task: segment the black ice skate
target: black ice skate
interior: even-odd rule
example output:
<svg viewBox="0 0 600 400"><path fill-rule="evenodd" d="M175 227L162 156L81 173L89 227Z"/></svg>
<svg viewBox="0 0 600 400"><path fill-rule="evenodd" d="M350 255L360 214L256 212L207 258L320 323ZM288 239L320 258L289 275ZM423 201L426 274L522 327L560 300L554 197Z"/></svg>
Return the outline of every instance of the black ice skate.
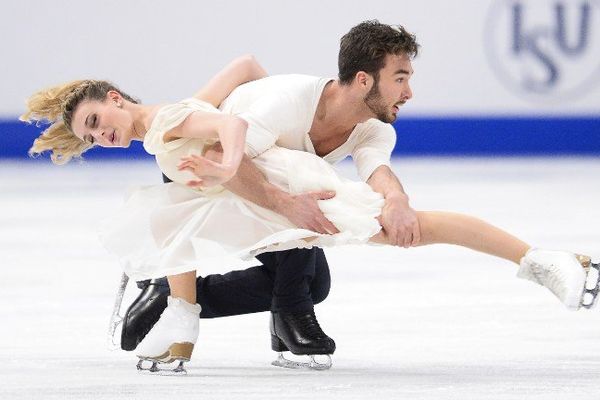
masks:
<svg viewBox="0 0 600 400"><path fill-rule="evenodd" d="M129 307L124 316L121 334L121 347L123 350L130 351L134 350L156 323L167 306L167 299L170 293L168 285L164 279L155 279L145 282L139 286L143 289L138 296Z"/></svg>
<svg viewBox="0 0 600 400"><path fill-rule="evenodd" d="M336 347L334 341L323 332L316 318L314 310L298 313L272 312L271 315L270 327L271 337L271 346L273 350L279 353L278 359L272 362L272 365L287 368L306 368L316 370L322 370L329 369L332 364L330 355L334 353ZM307 355L311 358L309 362L293 361L284 357L283 352L289 350L292 354L299 355ZM316 357L320 355L324 356L322 360Z"/></svg>
<svg viewBox="0 0 600 400"><path fill-rule="evenodd" d="M127 277L124 273L115 304L109 328L109 345L113 348L120 348L126 351L133 351L144 338L158 320L163 311L167 306L167 299L170 293L168 285L164 279L161 279L139 282L138 285L142 290L138 296L128 308L123 318L119 313L123 296L127 282ZM120 344L115 341L117 326L122 323L121 336Z"/></svg>

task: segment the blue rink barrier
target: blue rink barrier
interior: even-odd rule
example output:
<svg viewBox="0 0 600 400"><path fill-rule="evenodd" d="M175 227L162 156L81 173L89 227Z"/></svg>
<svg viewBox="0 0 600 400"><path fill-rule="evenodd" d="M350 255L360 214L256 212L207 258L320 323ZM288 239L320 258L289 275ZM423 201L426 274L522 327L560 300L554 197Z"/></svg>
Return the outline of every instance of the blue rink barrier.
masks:
<svg viewBox="0 0 600 400"><path fill-rule="evenodd" d="M399 137L393 154L414 156L425 155L487 156L502 155L600 155L600 116L596 117L554 117L548 118L528 117L423 117L401 118L393 124ZM28 148L43 128L25 124L15 120L0 120L0 158L26 158ZM130 149L93 149L85 153L85 159L126 159L151 157L144 152L140 142L134 142Z"/></svg>

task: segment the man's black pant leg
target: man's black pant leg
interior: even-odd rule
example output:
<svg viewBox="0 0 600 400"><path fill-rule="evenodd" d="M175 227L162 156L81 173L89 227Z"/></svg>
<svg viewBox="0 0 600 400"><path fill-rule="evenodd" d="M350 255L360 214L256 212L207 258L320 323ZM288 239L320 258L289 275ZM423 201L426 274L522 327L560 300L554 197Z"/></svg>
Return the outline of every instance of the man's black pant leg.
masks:
<svg viewBox="0 0 600 400"><path fill-rule="evenodd" d="M197 278L197 301L202 307L201 318L212 318L274 310L295 311L302 311L325 299L329 293L330 283L329 267L322 249L315 248L311 249L297 249L263 254L257 257L264 265L222 274L215 274Z"/></svg>

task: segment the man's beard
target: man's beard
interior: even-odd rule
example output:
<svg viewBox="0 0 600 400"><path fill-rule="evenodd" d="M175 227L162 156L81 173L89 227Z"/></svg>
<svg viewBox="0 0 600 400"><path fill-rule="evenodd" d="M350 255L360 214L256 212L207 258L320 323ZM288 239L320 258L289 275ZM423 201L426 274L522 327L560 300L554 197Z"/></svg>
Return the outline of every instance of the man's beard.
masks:
<svg viewBox="0 0 600 400"><path fill-rule="evenodd" d="M389 113L386 106L382 103L382 97L380 92L378 83L378 79L376 78L372 87L365 97L364 101L367 106L373 113L377 119L383 122L387 123L391 123L395 121L395 115Z"/></svg>

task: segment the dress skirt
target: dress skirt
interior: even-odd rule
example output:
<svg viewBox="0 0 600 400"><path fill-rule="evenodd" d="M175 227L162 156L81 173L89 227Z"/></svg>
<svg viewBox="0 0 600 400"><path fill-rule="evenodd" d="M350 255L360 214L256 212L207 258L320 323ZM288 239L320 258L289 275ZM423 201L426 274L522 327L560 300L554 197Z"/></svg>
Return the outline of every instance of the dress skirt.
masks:
<svg viewBox="0 0 600 400"><path fill-rule="evenodd" d="M285 217L241 198L220 186L203 190L193 189L178 183L162 184L141 188L132 192L123 207L103 223L99 235L105 248L119 258L126 274L134 280L157 278L197 270L200 274L204 268L227 271L227 262L233 259L248 260L261 253L296 248L324 247L340 245L365 243L382 229L377 219L384 204L383 197L364 182L352 181L339 176L332 166L314 154L277 147L273 147L253 160L271 183L292 194L329 190L337 192L332 199L318 201L319 207L340 232L332 235L318 233L296 227Z"/></svg>

